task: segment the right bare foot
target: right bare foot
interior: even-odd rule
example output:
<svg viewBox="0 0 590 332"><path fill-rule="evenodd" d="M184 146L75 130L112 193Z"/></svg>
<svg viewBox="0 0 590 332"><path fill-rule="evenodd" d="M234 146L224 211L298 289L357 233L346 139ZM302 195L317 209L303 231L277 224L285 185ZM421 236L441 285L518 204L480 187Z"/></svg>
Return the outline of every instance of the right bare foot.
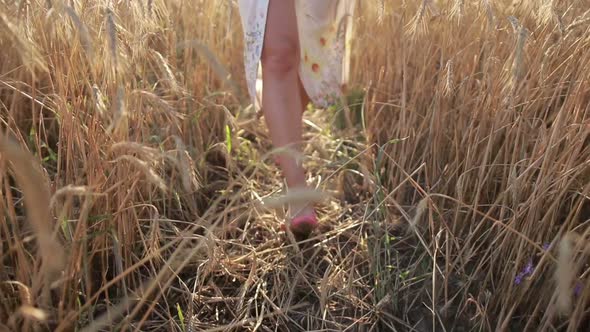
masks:
<svg viewBox="0 0 590 332"><path fill-rule="evenodd" d="M314 209L309 205L292 206L290 208L289 226L291 230L297 238L307 238L312 231L318 226L318 220Z"/></svg>

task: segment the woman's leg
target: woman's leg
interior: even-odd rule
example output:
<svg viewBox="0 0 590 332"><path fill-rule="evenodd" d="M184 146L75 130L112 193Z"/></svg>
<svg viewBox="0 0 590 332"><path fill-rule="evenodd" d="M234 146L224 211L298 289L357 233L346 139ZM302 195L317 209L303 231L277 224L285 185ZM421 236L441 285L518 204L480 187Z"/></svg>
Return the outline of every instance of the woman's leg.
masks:
<svg viewBox="0 0 590 332"><path fill-rule="evenodd" d="M307 95L303 94L298 72L299 62L299 43L294 0L270 0L261 61L263 78L262 107L273 145L277 148L288 148L297 153L301 153L303 103L308 101ZM286 180L289 189L301 189L307 187L304 168L293 153L286 152L278 155L276 159ZM290 209L291 217L313 213L313 209L305 204L291 204Z"/></svg>

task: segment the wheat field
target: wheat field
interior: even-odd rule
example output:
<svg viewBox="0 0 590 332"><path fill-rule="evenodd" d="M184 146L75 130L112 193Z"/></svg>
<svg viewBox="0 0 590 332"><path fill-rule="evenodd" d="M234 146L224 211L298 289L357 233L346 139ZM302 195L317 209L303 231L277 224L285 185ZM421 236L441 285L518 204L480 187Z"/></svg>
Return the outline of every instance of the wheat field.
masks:
<svg viewBox="0 0 590 332"><path fill-rule="evenodd" d="M582 331L590 328L590 1L504 0L360 0L355 18L350 91L345 102L328 109L310 109L305 114L305 163L316 192L304 193L317 201L321 230L300 244L279 228L285 217L282 201L299 198L282 195L285 187L270 155L272 150L263 120L248 103L243 75L242 33L236 0L152 0L130 1L84 0L0 0L0 331Z"/></svg>

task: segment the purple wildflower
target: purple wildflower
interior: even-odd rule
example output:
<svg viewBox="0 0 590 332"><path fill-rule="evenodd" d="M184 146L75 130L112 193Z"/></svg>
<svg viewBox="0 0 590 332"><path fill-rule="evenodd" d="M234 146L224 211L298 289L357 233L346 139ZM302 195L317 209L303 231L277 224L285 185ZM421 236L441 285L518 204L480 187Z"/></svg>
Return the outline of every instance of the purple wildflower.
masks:
<svg viewBox="0 0 590 332"><path fill-rule="evenodd" d="M534 271L535 267L535 266L532 260L529 260L522 270L517 274L513 282L517 285L521 284L524 278L532 275ZM548 251L551 247L551 243L544 243L542 246L543 250Z"/></svg>
<svg viewBox="0 0 590 332"><path fill-rule="evenodd" d="M532 261L529 260L529 261L523 270L522 273L527 276L532 274L534 270L534 267Z"/></svg>
<svg viewBox="0 0 590 332"><path fill-rule="evenodd" d="M577 298L578 297L581 295L583 288L583 286L581 282L577 282L574 288L574 294Z"/></svg>
<svg viewBox="0 0 590 332"><path fill-rule="evenodd" d="M522 271L520 271L515 278L514 283L519 286L522 282L523 278L524 278L533 274L534 270L534 266L532 260L529 260L525 267L524 267Z"/></svg>

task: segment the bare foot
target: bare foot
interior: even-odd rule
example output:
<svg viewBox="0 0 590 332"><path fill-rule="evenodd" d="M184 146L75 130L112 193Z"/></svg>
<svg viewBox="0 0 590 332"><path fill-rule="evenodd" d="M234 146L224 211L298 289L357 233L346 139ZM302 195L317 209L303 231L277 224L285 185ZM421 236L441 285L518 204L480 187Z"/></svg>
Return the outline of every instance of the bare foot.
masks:
<svg viewBox="0 0 590 332"><path fill-rule="evenodd" d="M311 205L307 204L291 204L289 216L290 214L289 226L298 241L307 238L312 231L318 226L318 222L317 217L315 211Z"/></svg>

